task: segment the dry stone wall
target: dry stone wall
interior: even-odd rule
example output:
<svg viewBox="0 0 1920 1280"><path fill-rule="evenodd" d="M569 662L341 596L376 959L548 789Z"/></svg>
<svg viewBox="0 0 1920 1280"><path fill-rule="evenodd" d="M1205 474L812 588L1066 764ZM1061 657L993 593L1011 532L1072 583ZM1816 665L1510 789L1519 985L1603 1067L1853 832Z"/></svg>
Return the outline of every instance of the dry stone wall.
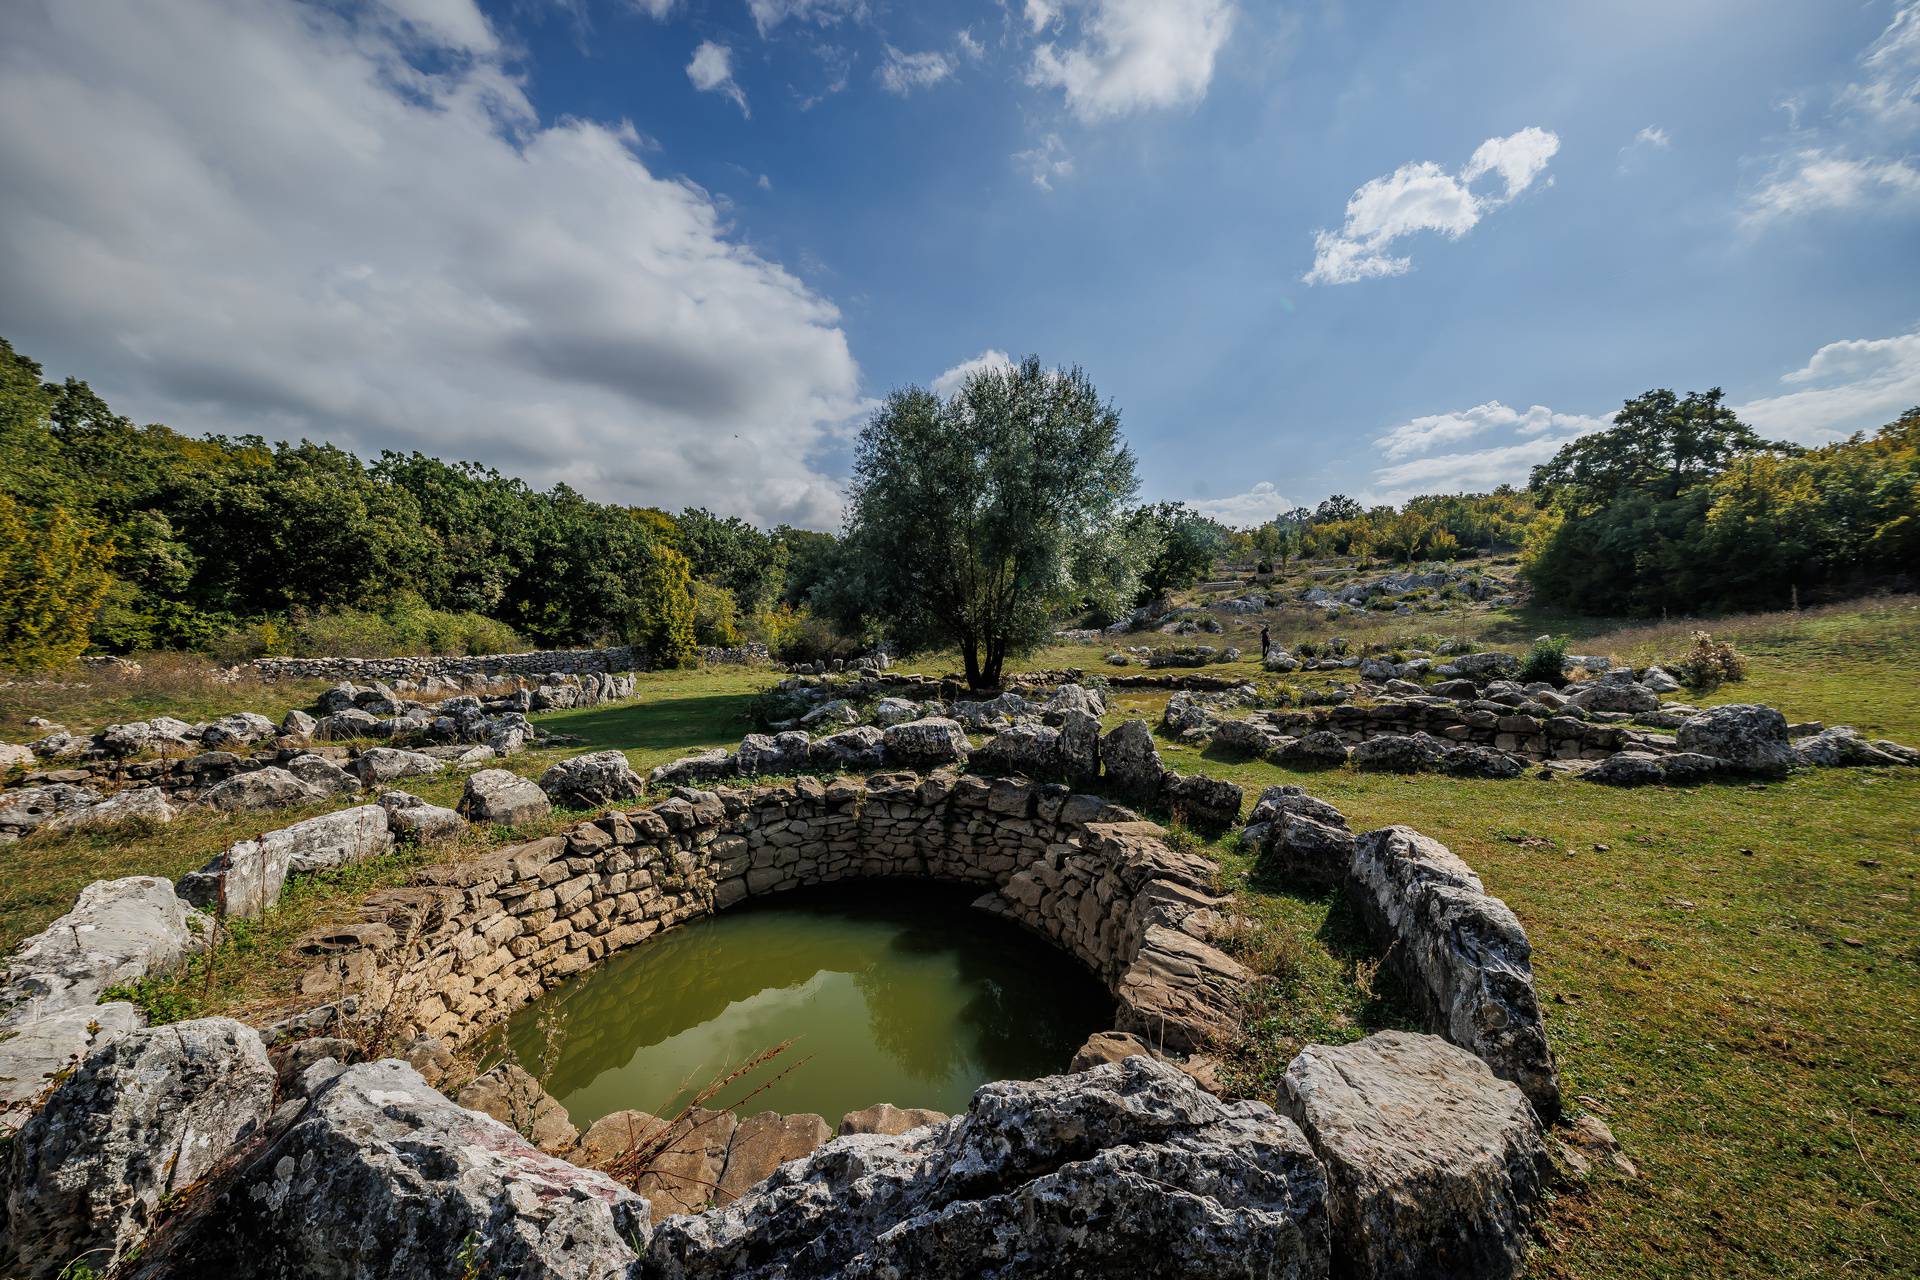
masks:
<svg viewBox="0 0 1920 1280"><path fill-rule="evenodd" d="M938 772L880 774L863 781L806 779L753 789L682 790L649 809L610 813L557 835L505 848L479 860L429 869L416 886L375 894L366 905L367 923L388 926L369 935L392 940L379 961L415 1029L457 1045L610 953L685 922L763 895L852 878L919 877L977 885L983 893L975 905L1034 929L1090 967L1117 995L1117 1025L1172 1053L1191 1053L1215 1043L1232 1023L1233 1000L1246 972L1207 940L1219 919L1210 863L1166 846L1155 827L1097 797L1072 794L1066 787Z"/></svg>

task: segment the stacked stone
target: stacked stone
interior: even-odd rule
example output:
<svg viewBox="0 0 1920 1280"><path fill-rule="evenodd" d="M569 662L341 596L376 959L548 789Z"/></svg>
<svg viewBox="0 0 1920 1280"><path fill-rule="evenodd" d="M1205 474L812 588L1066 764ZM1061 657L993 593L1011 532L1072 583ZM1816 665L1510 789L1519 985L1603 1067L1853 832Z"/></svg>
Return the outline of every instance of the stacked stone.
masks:
<svg viewBox="0 0 1920 1280"><path fill-rule="evenodd" d="M421 680L475 675L494 678L552 673L625 672L647 669L644 656L628 645L598 648L540 651L511 654L369 658L323 657L303 658L283 657L254 659L248 666L261 679L325 679L359 681Z"/></svg>
<svg viewBox="0 0 1920 1280"><path fill-rule="evenodd" d="M610 813L560 834L502 849L483 859L430 869L416 886L373 895L366 916L390 926L379 970L416 1030L456 1045L606 955L676 925L759 896L850 878L916 877L979 885L986 891L976 905L1034 929L1088 965L1119 997L1121 1024L1171 1053L1197 1052L1224 1032L1244 970L1206 940L1220 918L1208 863L1167 847L1154 827L1094 796L1076 795L1063 786L937 772L880 774L866 780L800 778L789 784L751 789L682 790L649 809Z"/></svg>

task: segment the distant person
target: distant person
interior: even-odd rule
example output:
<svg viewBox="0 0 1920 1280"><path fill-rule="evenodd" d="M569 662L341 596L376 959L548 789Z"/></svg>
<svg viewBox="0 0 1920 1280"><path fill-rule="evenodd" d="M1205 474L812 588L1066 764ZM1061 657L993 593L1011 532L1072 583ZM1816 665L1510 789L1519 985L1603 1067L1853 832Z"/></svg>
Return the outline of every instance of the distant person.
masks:
<svg viewBox="0 0 1920 1280"><path fill-rule="evenodd" d="M1260 642L1263 662L1267 657L1271 646L1270 631L1269 626L1263 625L1260 634Z"/></svg>

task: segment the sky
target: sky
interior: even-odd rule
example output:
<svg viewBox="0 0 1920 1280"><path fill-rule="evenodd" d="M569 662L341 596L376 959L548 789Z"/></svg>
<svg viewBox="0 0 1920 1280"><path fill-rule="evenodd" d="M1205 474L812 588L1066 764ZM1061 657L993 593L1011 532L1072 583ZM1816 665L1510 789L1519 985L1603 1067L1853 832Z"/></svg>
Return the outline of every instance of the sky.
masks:
<svg viewBox="0 0 1920 1280"><path fill-rule="evenodd" d="M371 457L386 448L481 460L542 487L562 481L600 499L836 529L856 434L888 391L914 383L949 392L969 370L1033 352L1049 365L1079 365L1119 410L1148 500L1179 499L1241 526L1340 491L1373 502L1511 483L1645 389L1717 387L1763 435L1814 444L1880 425L1920 402L1920 0L1598 0L1573 6L1502 0L1463 5L1323 0L471 0L9 0L0 79L0 333L56 376L84 376L121 412L186 431L329 440Z"/></svg>

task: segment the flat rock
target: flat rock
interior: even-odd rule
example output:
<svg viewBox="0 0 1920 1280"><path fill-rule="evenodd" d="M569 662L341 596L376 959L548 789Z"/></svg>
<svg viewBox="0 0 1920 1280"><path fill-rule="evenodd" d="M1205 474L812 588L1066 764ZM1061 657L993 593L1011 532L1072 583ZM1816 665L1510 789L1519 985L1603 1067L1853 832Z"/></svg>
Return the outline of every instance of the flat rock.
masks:
<svg viewBox="0 0 1920 1280"><path fill-rule="evenodd" d="M1765 777L1785 776L1799 762L1788 734L1784 716L1777 709L1757 704L1730 704L1707 709L1683 722L1675 736L1681 751L1698 753L1724 760L1736 772Z"/></svg>
<svg viewBox="0 0 1920 1280"><path fill-rule="evenodd" d="M631 767L623 752L608 750L568 758L555 763L541 777L539 785L559 807L574 809L598 809L641 796L645 784Z"/></svg>
<svg viewBox="0 0 1920 1280"><path fill-rule="evenodd" d="M1517 1086L1494 1077L1479 1058L1434 1036L1389 1031L1341 1047L1309 1046L1290 1064L1284 1078L1286 1110L1304 1130L1327 1174L1336 1253L1353 1275L1372 1277L1504 1278L1518 1275L1525 1261L1529 1213L1549 1168L1533 1110Z"/></svg>
<svg viewBox="0 0 1920 1280"><path fill-rule="evenodd" d="M504 769L484 769L471 774L466 781L456 812L471 822L512 826L546 818L552 814L552 801L536 783Z"/></svg>
<svg viewBox="0 0 1920 1280"><path fill-rule="evenodd" d="M93 1005L110 986L176 968L204 945L207 921L177 896L171 883L160 877L138 876L89 883L80 893L73 908L21 945L8 962L4 989L0 989L0 1017Z"/></svg>
<svg viewBox="0 0 1920 1280"><path fill-rule="evenodd" d="M889 1103L880 1103L863 1109L845 1113L837 1130L838 1137L853 1134L872 1134L891 1136L948 1120L949 1116L945 1113L922 1108L901 1108Z"/></svg>
<svg viewBox="0 0 1920 1280"><path fill-rule="evenodd" d="M225 811L244 811L287 807L295 804L310 803L323 797L323 791L302 781L287 770L278 766L267 766L230 777L207 788L199 797L199 804Z"/></svg>
<svg viewBox="0 0 1920 1280"><path fill-rule="evenodd" d="M801 1113L788 1115L769 1111L740 1118L728 1146L725 1165L713 1199L720 1204L731 1203L787 1162L809 1155L834 1136L824 1119L817 1114Z"/></svg>
<svg viewBox="0 0 1920 1280"><path fill-rule="evenodd" d="M159 787L138 787L119 792L87 807L59 815L46 824L48 830L106 830L127 827L168 825L177 814Z"/></svg>
<svg viewBox="0 0 1920 1280"><path fill-rule="evenodd" d="M411 776L427 776L440 772L444 766L441 762L424 753L391 747L375 747L363 752L352 762L351 770L365 786L372 786Z"/></svg>
<svg viewBox="0 0 1920 1280"><path fill-rule="evenodd" d="M958 722L944 717L927 717L890 726L883 731L883 747L888 762L902 767L923 770L951 764L965 764L972 747Z"/></svg>

